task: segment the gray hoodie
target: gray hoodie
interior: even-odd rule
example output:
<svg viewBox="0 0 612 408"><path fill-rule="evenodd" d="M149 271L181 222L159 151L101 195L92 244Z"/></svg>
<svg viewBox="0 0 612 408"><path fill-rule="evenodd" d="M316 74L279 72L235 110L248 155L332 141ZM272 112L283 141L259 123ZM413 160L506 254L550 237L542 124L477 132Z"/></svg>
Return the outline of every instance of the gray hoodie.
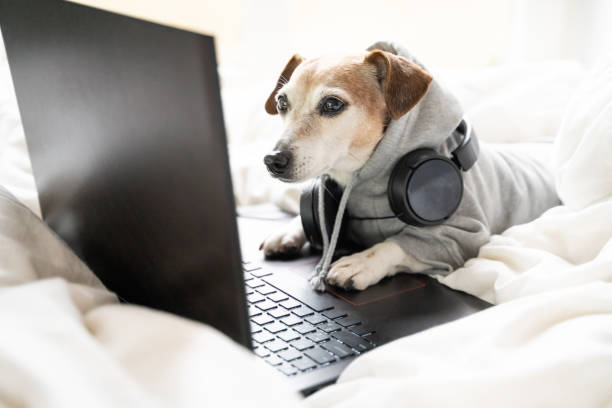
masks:
<svg viewBox="0 0 612 408"><path fill-rule="evenodd" d="M464 194L456 213L441 225L424 227L408 225L397 218L365 220L358 220L350 218L379 218L393 215L387 196L388 179L395 163L405 154L417 148L428 147L448 157L456 146L457 140L449 137L459 124L464 113L457 99L434 78L427 93L413 109L399 119L390 122L382 139L370 158L354 176L346 207L348 214L348 233L353 240L368 247L386 240L394 241L408 254L432 268L429 273L446 274L463 265L466 260L477 255L479 248L489 240L491 234L500 233L512 225L524 223L534 219L548 209L560 203L554 187L553 175L542 165L529 158L494 149L481 142L480 153L475 165L466 172L462 172L464 184ZM379 42L368 48L382 50L404 57L425 69L408 51L395 43ZM328 271L319 271L319 276L324 277ZM313 285L318 286L315 278Z"/></svg>

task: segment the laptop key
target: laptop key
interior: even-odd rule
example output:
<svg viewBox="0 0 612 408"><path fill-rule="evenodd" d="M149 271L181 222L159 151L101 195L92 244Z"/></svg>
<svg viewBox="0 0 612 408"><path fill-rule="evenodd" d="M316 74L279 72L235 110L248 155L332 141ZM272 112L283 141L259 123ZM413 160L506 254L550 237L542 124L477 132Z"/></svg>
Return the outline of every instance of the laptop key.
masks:
<svg viewBox="0 0 612 408"><path fill-rule="evenodd" d="M252 334L258 333L262 331L262 327L259 325L253 322L251 322L250 326L250 330Z"/></svg>
<svg viewBox="0 0 612 408"><path fill-rule="evenodd" d="M263 295L269 295L277 291L272 286L266 285L263 286L256 289L257 292Z"/></svg>
<svg viewBox="0 0 612 408"><path fill-rule="evenodd" d="M313 347L316 345L312 341L304 338L301 339L290 343L290 347L291 346L300 351L302 351Z"/></svg>
<svg viewBox="0 0 612 408"><path fill-rule="evenodd" d="M277 352L284 349L288 348L288 347L287 343L281 340L277 339L275 340L270 342L264 343L264 347L265 347L272 352L276 353Z"/></svg>
<svg viewBox="0 0 612 408"><path fill-rule="evenodd" d="M307 335L306 338L316 343L318 343L329 339L330 337L326 334L322 332L318 331L317 331Z"/></svg>
<svg viewBox="0 0 612 408"><path fill-rule="evenodd" d="M326 333L331 333L337 331L341 329L341 326L333 322L326 322L328 323L321 324L317 326L318 328Z"/></svg>
<svg viewBox="0 0 612 408"><path fill-rule="evenodd" d="M335 320L337 321L335 322L344 327L348 327L356 325L361 323L361 321L360 320L353 317L345 317L343 318Z"/></svg>
<svg viewBox="0 0 612 408"><path fill-rule="evenodd" d="M315 316L310 316L304 319L306 321L314 325L318 325L319 324L327 321L328 320L324 317L320 315L313 315Z"/></svg>
<svg viewBox="0 0 612 408"><path fill-rule="evenodd" d="M360 336L361 336L375 332L376 331L368 326L361 325L357 325L350 328L349 330L354 333Z"/></svg>
<svg viewBox="0 0 612 408"><path fill-rule="evenodd" d="M300 303L293 299L288 299L288 300L282 302L280 305L287 309L293 309L301 306L301 303Z"/></svg>
<svg viewBox="0 0 612 408"><path fill-rule="evenodd" d="M298 318L297 316L291 315L282 319L281 320L282 323L288 326L294 326L298 324L303 322L302 319Z"/></svg>
<svg viewBox="0 0 612 408"><path fill-rule="evenodd" d="M276 308L271 310L268 313L272 316L277 319L288 316L290 312L285 309L281 308Z"/></svg>
<svg viewBox="0 0 612 408"><path fill-rule="evenodd" d="M316 365L313 361L308 358L304 357L301 358L293 361L292 365L301 371L304 371L316 367Z"/></svg>
<svg viewBox="0 0 612 408"><path fill-rule="evenodd" d="M264 311L269 311L267 310L273 309L277 307L276 303L266 299L265 301L257 303L256 306L258 308Z"/></svg>
<svg viewBox="0 0 612 408"><path fill-rule="evenodd" d="M345 331L337 331L339 332L332 333L331 336L337 339L349 346L361 352L369 350L373 347L368 341L361 337L353 333Z"/></svg>
<svg viewBox="0 0 612 408"><path fill-rule="evenodd" d="M295 374L299 371L296 368L291 365L287 364L281 365L283 366L278 367L279 371L288 376L290 376Z"/></svg>
<svg viewBox="0 0 612 408"><path fill-rule="evenodd" d="M263 315L255 316L250 320L262 326L270 323L274 321L274 319L266 314L261 314Z"/></svg>
<svg viewBox="0 0 612 408"><path fill-rule="evenodd" d="M335 360L334 356L333 356L328 352L318 347L313 349L305 351L304 354L319 364L325 364Z"/></svg>
<svg viewBox="0 0 612 408"><path fill-rule="evenodd" d="M365 339L369 342L374 346L375 346L380 343L377 335L375 332L371 334L363 337Z"/></svg>
<svg viewBox="0 0 612 408"><path fill-rule="evenodd" d="M273 335L267 332L261 332L252 335L252 339L256 342L259 343L263 343L274 340L275 338Z"/></svg>
<svg viewBox="0 0 612 408"><path fill-rule="evenodd" d="M339 309L334 309L323 312L322 314L326 317L333 320L342 317L347 316L347 313Z"/></svg>
<svg viewBox="0 0 612 408"><path fill-rule="evenodd" d="M253 280L248 280L246 283L247 286L253 289L255 289L259 287L264 286L265 284L264 282L258 279L251 279Z"/></svg>
<svg viewBox="0 0 612 408"><path fill-rule="evenodd" d="M242 267L243 271L248 272L258 271L261 270L261 266L258 265L253 263L247 262L247 263L242 265ZM255 275L255 276L260 277L260 276Z"/></svg>
<svg viewBox="0 0 612 408"><path fill-rule="evenodd" d="M334 339L333 339L328 342L321 344L321 347L332 353L340 358L342 358L356 354L353 350L344 344Z"/></svg>
<svg viewBox="0 0 612 408"><path fill-rule="evenodd" d="M264 360L269 364L273 366L277 366L283 364L283 360L277 356L275 355L271 355Z"/></svg>
<svg viewBox="0 0 612 408"><path fill-rule="evenodd" d="M316 330L316 328L312 325L308 323L303 323L300 325L293 326L293 329L297 331L299 333L303 335L312 332Z"/></svg>
<svg viewBox="0 0 612 408"><path fill-rule="evenodd" d="M259 347L255 349L254 352L257 356L264 358L270 355L270 352L264 348L263 347Z"/></svg>
<svg viewBox="0 0 612 408"><path fill-rule="evenodd" d="M279 322L274 322L265 326L264 325L265 330L273 334L275 334L285 330L287 330L287 326L286 326Z"/></svg>
<svg viewBox="0 0 612 408"><path fill-rule="evenodd" d="M252 275L258 278L260 278L271 275L272 273L271 271L264 269L260 268L251 271L251 273Z"/></svg>
<svg viewBox="0 0 612 408"><path fill-rule="evenodd" d="M289 362L297 359L301 357L303 355L298 351L294 349L290 348L288 349L278 353L278 356L282 359Z"/></svg>
<svg viewBox="0 0 612 408"><path fill-rule="evenodd" d="M288 299L288 296L281 292L277 292L268 296L268 300L269 299L277 303Z"/></svg>
<svg viewBox="0 0 612 408"><path fill-rule="evenodd" d="M254 293L252 294L247 296L247 301L252 304L255 303L261 302L267 299L262 295L258 293Z"/></svg>
<svg viewBox="0 0 612 408"><path fill-rule="evenodd" d="M284 341L289 342L300 338L299 334L292 330L287 330L278 334L278 337Z"/></svg>
<svg viewBox="0 0 612 408"><path fill-rule="evenodd" d="M308 316L314 314L313 310L310 309L304 306L301 306L301 307L294 309L291 310L292 313L300 317L303 317Z"/></svg>

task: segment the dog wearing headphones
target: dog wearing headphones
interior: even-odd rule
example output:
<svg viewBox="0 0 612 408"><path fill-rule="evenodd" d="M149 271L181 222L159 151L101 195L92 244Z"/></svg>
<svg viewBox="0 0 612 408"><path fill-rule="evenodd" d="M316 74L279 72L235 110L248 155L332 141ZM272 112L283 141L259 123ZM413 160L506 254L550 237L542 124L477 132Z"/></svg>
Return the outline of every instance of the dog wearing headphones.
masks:
<svg viewBox="0 0 612 408"><path fill-rule="evenodd" d="M265 239L261 246L266 257L288 257L297 255L306 243L324 252L313 283L320 290L323 282L347 289L361 290L399 272L446 274L463 265L490 237L514 225L531 221L549 208L559 204L552 176L545 166L532 159L480 143L457 100L430 72L402 47L393 43L379 42L360 55L307 59L294 55L286 65L265 105L267 113L281 117L286 126L273 151L264 158L269 174L285 182L315 181L302 192L299 215L283 229ZM353 252L330 263L338 249Z"/></svg>

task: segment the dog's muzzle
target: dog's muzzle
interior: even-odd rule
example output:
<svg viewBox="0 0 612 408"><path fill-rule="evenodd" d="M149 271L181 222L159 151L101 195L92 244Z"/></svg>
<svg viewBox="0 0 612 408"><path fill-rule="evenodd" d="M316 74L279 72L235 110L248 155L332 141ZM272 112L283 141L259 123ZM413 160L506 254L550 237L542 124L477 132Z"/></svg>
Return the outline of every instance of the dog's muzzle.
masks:
<svg viewBox="0 0 612 408"><path fill-rule="evenodd" d="M272 176L276 177L280 177L285 176L290 167L291 157L291 152L287 151L275 151L264 157L264 162L268 170Z"/></svg>

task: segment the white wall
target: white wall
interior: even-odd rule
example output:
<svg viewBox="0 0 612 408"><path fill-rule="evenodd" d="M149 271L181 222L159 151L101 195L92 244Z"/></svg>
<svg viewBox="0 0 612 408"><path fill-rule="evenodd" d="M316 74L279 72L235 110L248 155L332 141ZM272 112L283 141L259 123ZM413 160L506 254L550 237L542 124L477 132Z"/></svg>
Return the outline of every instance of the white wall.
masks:
<svg viewBox="0 0 612 408"><path fill-rule="evenodd" d="M214 35L217 39L219 59L224 65L266 73L273 67L280 67L295 51L307 56L362 49L377 39L392 39L405 43L426 65L438 67L475 67L519 62L558 59L572 59L591 64L604 50L612 48L612 2L608 0L382 0L375 1L337 0L280 1L271 0L77 0L82 3Z"/></svg>
<svg viewBox="0 0 612 408"><path fill-rule="evenodd" d="M513 11L513 33L512 38L511 59L529 61L533 61L557 59L574 59L588 65L596 62L606 53L612 50L612 1L606 0L515 0Z"/></svg>
<svg viewBox="0 0 612 408"><path fill-rule="evenodd" d="M317 0L286 2L281 6L277 6L278 2L267 0L246 0L246 34L241 54L255 57L256 53L265 59L282 57L286 58L291 52L296 51L308 57L323 53L342 52L353 50L362 50L373 42L380 39L391 39L404 43L426 64L441 66L463 66L484 65L500 62L508 45L510 25L510 0L501 0L494 2L487 0L466 0L458 1L436 0L425 1L420 0L339 1ZM476 14L484 17L479 19Z"/></svg>

